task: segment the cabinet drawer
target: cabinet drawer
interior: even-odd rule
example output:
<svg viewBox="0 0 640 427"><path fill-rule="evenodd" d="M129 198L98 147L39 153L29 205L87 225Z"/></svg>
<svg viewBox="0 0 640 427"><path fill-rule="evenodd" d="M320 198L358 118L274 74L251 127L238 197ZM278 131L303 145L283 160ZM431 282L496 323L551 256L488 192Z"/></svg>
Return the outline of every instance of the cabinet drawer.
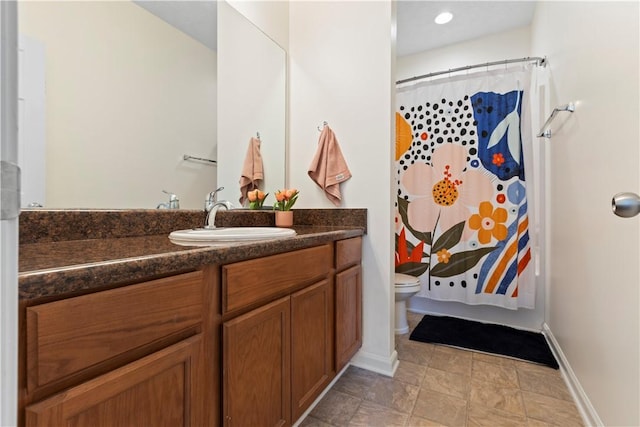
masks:
<svg viewBox="0 0 640 427"><path fill-rule="evenodd" d="M27 383L29 390L42 386L123 354L129 351L197 325L202 321L203 272L193 272L138 284L26 308L27 342Z"/></svg>
<svg viewBox="0 0 640 427"><path fill-rule="evenodd" d="M355 237L349 239L341 240L336 242L336 257L335 264L338 271L350 265L360 262L362 257L362 237Z"/></svg>
<svg viewBox="0 0 640 427"><path fill-rule="evenodd" d="M299 285L327 274L331 268L332 258L332 245L327 245L315 247L227 265L222 267L222 301L223 313L227 313L276 296L284 294Z"/></svg>

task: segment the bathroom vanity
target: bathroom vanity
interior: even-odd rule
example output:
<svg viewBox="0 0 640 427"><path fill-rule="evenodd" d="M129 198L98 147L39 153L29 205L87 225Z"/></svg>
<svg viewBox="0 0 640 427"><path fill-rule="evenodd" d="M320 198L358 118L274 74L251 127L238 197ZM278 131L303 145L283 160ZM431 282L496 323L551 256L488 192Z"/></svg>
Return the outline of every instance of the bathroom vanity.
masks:
<svg viewBox="0 0 640 427"><path fill-rule="evenodd" d="M366 210L361 225L293 225L298 235L284 239L233 243L197 248L171 244L164 229L160 234L131 235L130 231L117 231L115 236L69 240L53 238L21 242L20 273L19 419L21 425L184 425L201 426L290 425L298 419L345 366L361 345L362 276L361 271L362 238L366 223ZM158 224L177 229L183 226L167 220L172 213L146 212L140 215L166 215ZM95 234L106 221L103 216L86 229ZM335 218L322 224L341 222Z"/></svg>

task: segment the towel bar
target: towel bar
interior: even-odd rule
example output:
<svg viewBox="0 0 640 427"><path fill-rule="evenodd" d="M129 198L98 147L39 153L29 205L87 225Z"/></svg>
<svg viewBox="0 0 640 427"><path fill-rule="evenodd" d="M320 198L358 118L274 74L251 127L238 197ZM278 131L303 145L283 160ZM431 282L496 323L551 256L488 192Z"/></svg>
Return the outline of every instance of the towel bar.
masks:
<svg viewBox="0 0 640 427"><path fill-rule="evenodd" d="M551 130L547 128L556 116L558 112L565 111L572 113L575 111L575 104L571 102L563 106L557 107L554 109L549 117L545 122L538 134L535 136L540 137L551 138Z"/></svg>
<svg viewBox="0 0 640 427"><path fill-rule="evenodd" d="M185 154L183 156L183 160L194 160L212 163L217 165L217 161L215 160L208 159L204 158L196 157Z"/></svg>

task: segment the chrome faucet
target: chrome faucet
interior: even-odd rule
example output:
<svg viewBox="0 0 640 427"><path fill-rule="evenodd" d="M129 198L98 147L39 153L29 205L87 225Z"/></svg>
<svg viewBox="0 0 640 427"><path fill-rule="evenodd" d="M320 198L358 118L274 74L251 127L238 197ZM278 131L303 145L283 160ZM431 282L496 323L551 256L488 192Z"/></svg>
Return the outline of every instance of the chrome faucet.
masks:
<svg viewBox="0 0 640 427"><path fill-rule="evenodd" d="M218 192L224 189L224 187L220 187L214 191L209 193L205 202L205 210L207 213L204 229L215 229L215 217L217 212L220 208L224 208L228 210L233 208L232 202L225 200L216 201L216 196Z"/></svg>
<svg viewBox="0 0 640 427"><path fill-rule="evenodd" d="M157 209L179 209L179 200L175 194L165 191L167 190L162 190L164 193L169 195L169 201L166 203L160 203L157 205Z"/></svg>

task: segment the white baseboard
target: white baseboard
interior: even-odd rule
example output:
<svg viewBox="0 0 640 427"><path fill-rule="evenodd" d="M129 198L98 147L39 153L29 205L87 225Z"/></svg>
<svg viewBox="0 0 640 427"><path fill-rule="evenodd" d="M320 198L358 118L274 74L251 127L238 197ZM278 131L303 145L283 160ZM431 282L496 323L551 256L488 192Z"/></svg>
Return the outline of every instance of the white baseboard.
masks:
<svg viewBox="0 0 640 427"><path fill-rule="evenodd" d="M543 333L550 347L560 366L560 370L567 386L574 400L585 425L588 426L604 426L604 424L598 415L572 369L549 327L546 323L543 323Z"/></svg>
<svg viewBox="0 0 640 427"><path fill-rule="evenodd" d="M375 372L389 377L393 377L398 367L399 363L397 351L395 349L388 358L380 356L376 354L366 352L361 349L351 360L350 364L360 368Z"/></svg>

